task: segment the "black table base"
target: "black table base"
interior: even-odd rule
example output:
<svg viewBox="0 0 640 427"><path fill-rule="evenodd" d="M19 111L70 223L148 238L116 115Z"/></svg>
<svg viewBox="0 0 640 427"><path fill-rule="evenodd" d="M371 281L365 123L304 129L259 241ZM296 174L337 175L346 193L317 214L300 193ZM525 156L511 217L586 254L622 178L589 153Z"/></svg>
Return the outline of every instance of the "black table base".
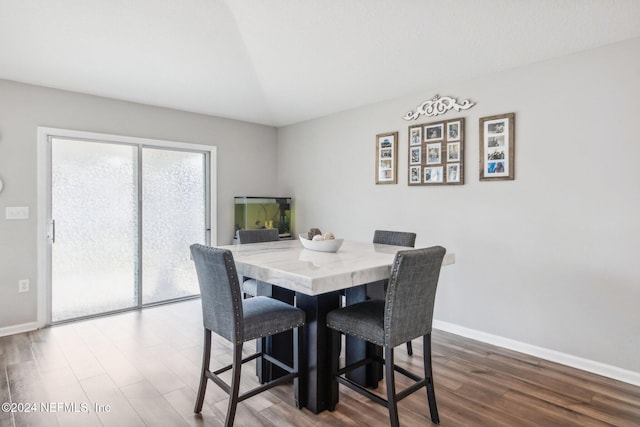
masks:
<svg viewBox="0 0 640 427"><path fill-rule="evenodd" d="M299 366L307 371L299 392L300 404L316 414L329 408L330 396L331 330L326 327L326 315L330 311L341 307L342 294L338 291L312 296L295 292L295 298L292 291L262 282L258 282L258 294L275 298L288 303L294 304L306 312L306 323L303 328L302 341L302 354L300 355ZM259 349L264 348L267 353L288 364L292 363L293 351L291 330L259 341L257 345ZM347 364L375 354L381 354L381 348L354 337L347 337L345 353ZM374 389L382 377L382 366L377 364L360 368L349 373L349 378L358 383ZM281 376L286 372L261 359L256 365L258 380L262 383ZM346 304L352 304L366 299L366 289L363 285L345 290Z"/></svg>

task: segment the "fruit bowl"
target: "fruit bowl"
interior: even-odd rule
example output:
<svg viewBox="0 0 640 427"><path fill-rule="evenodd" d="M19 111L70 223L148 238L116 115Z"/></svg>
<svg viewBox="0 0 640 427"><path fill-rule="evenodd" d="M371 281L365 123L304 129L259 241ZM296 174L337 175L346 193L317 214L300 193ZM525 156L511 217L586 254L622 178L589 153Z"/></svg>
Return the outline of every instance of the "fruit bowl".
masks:
<svg viewBox="0 0 640 427"><path fill-rule="evenodd" d="M338 251L342 244L344 239L317 240L309 240L304 234L299 234L299 239L304 248L316 251L325 252L330 252L334 253Z"/></svg>

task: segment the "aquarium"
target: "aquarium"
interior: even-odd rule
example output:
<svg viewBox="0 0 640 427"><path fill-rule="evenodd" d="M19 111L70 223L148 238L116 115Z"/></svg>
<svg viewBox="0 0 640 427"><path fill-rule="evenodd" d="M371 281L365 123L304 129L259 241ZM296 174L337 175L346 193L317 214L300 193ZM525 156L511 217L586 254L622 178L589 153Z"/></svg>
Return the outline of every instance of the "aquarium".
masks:
<svg viewBox="0 0 640 427"><path fill-rule="evenodd" d="M234 207L235 231L242 229L253 229L274 228L279 230L280 239L292 238L292 221L293 217L292 200L290 197L255 197L239 196L234 198Z"/></svg>

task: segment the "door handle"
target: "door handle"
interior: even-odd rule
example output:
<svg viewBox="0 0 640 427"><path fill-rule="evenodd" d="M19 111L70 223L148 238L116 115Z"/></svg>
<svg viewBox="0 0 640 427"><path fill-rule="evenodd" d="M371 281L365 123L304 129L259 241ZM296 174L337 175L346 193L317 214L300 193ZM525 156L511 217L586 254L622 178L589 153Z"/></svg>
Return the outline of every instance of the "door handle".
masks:
<svg viewBox="0 0 640 427"><path fill-rule="evenodd" d="M51 220L50 227L49 238L51 239L52 243L55 243L55 220Z"/></svg>

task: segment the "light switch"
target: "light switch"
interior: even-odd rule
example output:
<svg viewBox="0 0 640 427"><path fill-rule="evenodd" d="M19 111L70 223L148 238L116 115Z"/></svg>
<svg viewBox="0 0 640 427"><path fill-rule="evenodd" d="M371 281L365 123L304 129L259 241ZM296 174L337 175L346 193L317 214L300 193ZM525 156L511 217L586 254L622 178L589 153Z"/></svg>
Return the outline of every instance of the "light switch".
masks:
<svg viewBox="0 0 640 427"><path fill-rule="evenodd" d="M6 219L11 220L28 219L29 217L29 207L6 207Z"/></svg>

